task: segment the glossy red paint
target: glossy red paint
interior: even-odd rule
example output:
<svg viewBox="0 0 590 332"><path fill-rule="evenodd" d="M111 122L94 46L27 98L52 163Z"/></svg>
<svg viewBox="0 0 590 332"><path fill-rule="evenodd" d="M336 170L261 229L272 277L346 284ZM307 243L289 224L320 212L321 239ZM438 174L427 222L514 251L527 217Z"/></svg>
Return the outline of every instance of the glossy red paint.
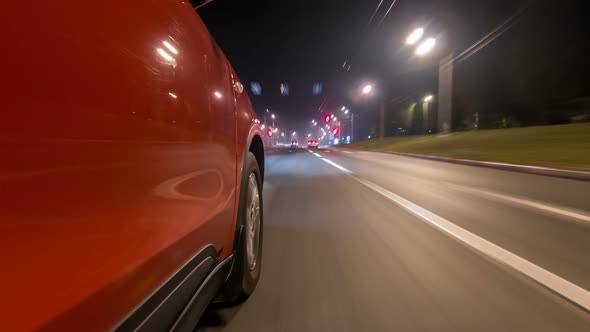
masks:
<svg viewBox="0 0 590 332"><path fill-rule="evenodd" d="M220 259L228 257L232 250L240 175L245 149L255 136L262 136L260 127L245 92L239 93L238 78L188 1L172 0L149 1L131 0L111 0L97 1L60 0L36 3L13 1L1 7L3 35L1 85L2 120L0 124L0 254L3 271L0 275L0 318L3 330L105 330L117 323L204 245L213 244L220 252Z"/></svg>

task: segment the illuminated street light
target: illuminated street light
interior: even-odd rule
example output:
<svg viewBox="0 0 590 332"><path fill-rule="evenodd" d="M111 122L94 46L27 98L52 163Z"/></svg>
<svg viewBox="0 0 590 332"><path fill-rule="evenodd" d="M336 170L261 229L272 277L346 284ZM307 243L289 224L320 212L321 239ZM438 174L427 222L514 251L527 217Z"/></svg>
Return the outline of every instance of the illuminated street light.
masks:
<svg viewBox="0 0 590 332"><path fill-rule="evenodd" d="M429 38L425 40L416 48L415 53L416 55L421 56L428 54L434 47L437 41L433 38Z"/></svg>
<svg viewBox="0 0 590 332"><path fill-rule="evenodd" d="M337 117L334 116L333 119L333 121L337 121Z"/></svg>
<svg viewBox="0 0 590 332"><path fill-rule="evenodd" d="M307 136L309 139L311 137L311 133L310 132Z"/></svg>
<svg viewBox="0 0 590 332"><path fill-rule="evenodd" d="M431 95L429 95L424 98L424 102L428 103L429 102L433 99L433 96Z"/></svg>
<svg viewBox="0 0 590 332"><path fill-rule="evenodd" d="M373 86L371 85L365 85L362 90L362 93L366 95L370 93L371 93L372 89L373 91Z"/></svg>
<svg viewBox="0 0 590 332"><path fill-rule="evenodd" d="M349 110L348 109L344 111L344 114L348 114Z"/></svg>
<svg viewBox="0 0 590 332"><path fill-rule="evenodd" d="M406 42L407 45L413 45L419 41L422 37L424 33L424 29L422 28L417 28L407 37Z"/></svg>
<svg viewBox="0 0 590 332"><path fill-rule="evenodd" d="M340 109L343 111L347 110L346 109L346 107L344 106Z"/></svg>
<svg viewBox="0 0 590 332"><path fill-rule="evenodd" d="M296 132L294 132L293 131L292 136L295 136L296 134Z"/></svg>
<svg viewBox="0 0 590 332"><path fill-rule="evenodd" d="M275 119L275 114L272 114L271 117L273 119Z"/></svg>

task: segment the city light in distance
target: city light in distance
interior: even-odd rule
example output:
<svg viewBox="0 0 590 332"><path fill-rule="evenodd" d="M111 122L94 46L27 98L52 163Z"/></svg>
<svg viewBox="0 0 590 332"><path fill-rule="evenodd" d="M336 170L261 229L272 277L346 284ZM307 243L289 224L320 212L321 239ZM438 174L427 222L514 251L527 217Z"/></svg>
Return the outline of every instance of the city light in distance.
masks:
<svg viewBox="0 0 590 332"><path fill-rule="evenodd" d="M433 98L433 96L431 95L429 95L424 98L424 102L430 102Z"/></svg>

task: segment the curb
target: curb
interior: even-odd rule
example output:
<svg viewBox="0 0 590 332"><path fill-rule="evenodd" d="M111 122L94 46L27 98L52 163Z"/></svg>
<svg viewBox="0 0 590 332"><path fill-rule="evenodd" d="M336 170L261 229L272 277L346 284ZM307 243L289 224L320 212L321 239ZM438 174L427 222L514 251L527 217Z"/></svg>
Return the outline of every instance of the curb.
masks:
<svg viewBox="0 0 590 332"><path fill-rule="evenodd" d="M407 153L379 151L363 150L361 151L365 151L391 154L415 158L428 160L445 162L464 165L496 169L530 174L547 176L584 181L590 181L590 172L566 170L542 167L493 162L478 161L472 160L433 156Z"/></svg>

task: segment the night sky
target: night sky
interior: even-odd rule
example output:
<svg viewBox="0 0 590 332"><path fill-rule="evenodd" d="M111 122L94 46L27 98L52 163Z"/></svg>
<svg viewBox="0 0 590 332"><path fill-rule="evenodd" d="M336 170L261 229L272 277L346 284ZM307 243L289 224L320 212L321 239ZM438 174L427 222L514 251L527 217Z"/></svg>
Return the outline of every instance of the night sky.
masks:
<svg viewBox="0 0 590 332"><path fill-rule="evenodd" d="M546 79L558 84L564 75L575 76L571 84L576 91L558 93L554 99L575 97L588 94L586 82L588 41L586 34L588 6L585 1L449 0L396 0L386 18L385 14L393 0L384 0L374 17L370 20L380 0L345 1L329 0L302 1L238 0L215 0L199 10L200 15L244 82L256 110L260 115L267 107L278 114L282 126L300 130L313 118L319 119L323 112L333 112L344 104L360 115L360 129L364 134L375 124L376 100L360 100L352 97L356 88L367 79L377 82L379 97L389 99L408 94L420 94L436 90L438 61L451 51L458 54L519 10L526 9L513 23L511 28L484 49L457 65L455 88L463 108L485 111L489 101L494 101L494 107L533 107L523 102L518 103L505 87L507 81L524 83L544 66L552 66L556 74ZM407 34L418 25L426 28L426 34L437 37L437 51L425 58L417 58L403 45ZM262 95L256 96L251 93L249 83L254 81L262 85ZM315 97L311 91L315 82L323 83L323 94ZM279 87L282 82L289 83L289 97L281 96ZM572 61L584 75L574 75ZM578 43L571 41L581 37Z"/></svg>

